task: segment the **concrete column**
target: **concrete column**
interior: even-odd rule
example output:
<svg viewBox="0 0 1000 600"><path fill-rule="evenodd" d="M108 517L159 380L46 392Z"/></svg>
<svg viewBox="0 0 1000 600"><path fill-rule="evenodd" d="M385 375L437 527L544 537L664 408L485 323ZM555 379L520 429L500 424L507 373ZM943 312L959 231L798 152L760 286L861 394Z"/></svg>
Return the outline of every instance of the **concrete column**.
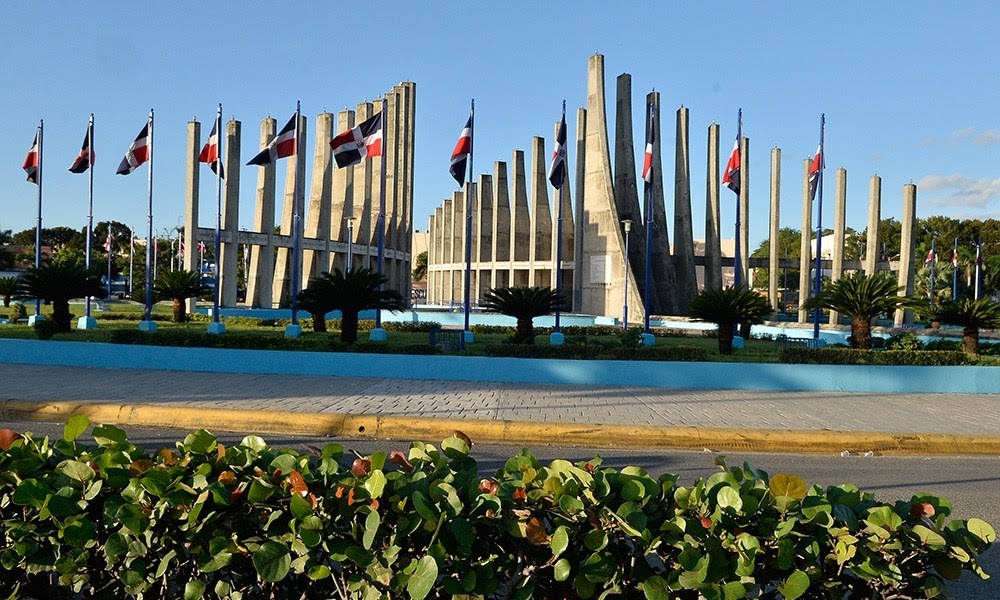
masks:
<svg viewBox="0 0 1000 600"><path fill-rule="evenodd" d="M444 210L444 205L435 208L434 217L435 230L433 238L435 274L434 281L434 304L444 304L443 298L444 294L443 287L443 266L447 261L445 251L445 240L447 228Z"/></svg>
<svg viewBox="0 0 1000 600"><path fill-rule="evenodd" d="M468 190L468 199L465 204L466 213L462 225L462 237L465 245L469 245L470 257L470 303L474 304L478 302L477 292L478 288L478 272L480 239L478 233L480 226L479 215L480 210L478 188L476 183L467 184ZM466 262L465 246L463 244L463 252L461 258L461 267L463 286L463 293L462 300L464 304L464 289ZM472 218L472 233L471 238L466 236L466 228L467 220L470 214Z"/></svg>
<svg viewBox="0 0 1000 600"><path fill-rule="evenodd" d="M196 249L197 243L196 234L199 218L199 196L200 164L198 160L201 145L200 138L200 123L195 120L188 122L187 135L185 197L185 218L184 245L187 250L184 255L184 269L189 271L198 269L199 254ZM187 312L195 312L197 299L193 297L187 300L186 305Z"/></svg>
<svg viewBox="0 0 1000 600"><path fill-rule="evenodd" d="M435 246L435 240L437 235L437 231L435 222L436 214L436 210L434 214L430 215L428 221L427 238L428 242L427 247L427 273L426 277L427 283L427 296L425 300L426 304L433 304L434 300L434 275L433 266L436 265Z"/></svg>
<svg viewBox="0 0 1000 600"><path fill-rule="evenodd" d="M832 262L831 281L837 281L842 277L844 268L845 226L846 210L846 196L847 174L846 169L838 168L836 172L835 187L835 200L834 233ZM829 321L831 325L840 325L840 313L836 311L831 311Z"/></svg>
<svg viewBox="0 0 1000 600"><path fill-rule="evenodd" d="M739 232L742 263L742 282L750 288L754 282L750 279L749 258L750 253L749 246L749 228L750 216L749 212L750 180L750 138L745 136L742 139L740 167L740 190L739 199L741 223Z"/></svg>
<svg viewBox="0 0 1000 600"><path fill-rule="evenodd" d="M512 265L510 286L529 286L530 276L531 240L532 236L525 178L524 152L520 150L514 150L513 157L512 177L513 181L513 199L512 214L511 259L512 263L522 263L518 266Z"/></svg>
<svg viewBox="0 0 1000 600"><path fill-rule="evenodd" d="M465 234L466 224L465 218L466 212L465 191L454 191L452 195L452 253L451 257L453 290L452 301L458 303L462 303L464 299L464 284L465 248L466 238Z"/></svg>
<svg viewBox="0 0 1000 600"><path fill-rule="evenodd" d="M646 284L645 277L645 225L637 189L632 110L631 77L627 72L617 76L616 105L614 179L614 197L619 220L632 220L630 237L628 263L631 269L631 276L635 282L639 296L643 297ZM645 123L649 119L645 116L639 121ZM624 226L619 224L622 233L624 237Z"/></svg>
<svg viewBox="0 0 1000 600"><path fill-rule="evenodd" d="M404 258L404 264L402 270L403 289L409 290L412 285L412 271L414 258L412 254L413 195L413 182L416 84L412 82L402 82L402 108L400 113L402 136L401 142L403 147L400 163L401 172L399 176L400 210L399 228L400 234L400 244L404 252L411 253L409 261Z"/></svg>
<svg viewBox="0 0 1000 600"><path fill-rule="evenodd" d="M878 270L878 263L880 256L881 242L879 234L881 194L881 178L874 174L870 179L870 186L868 216L864 270L867 275L874 275Z"/></svg>
<svg viewBox="0 0 1000 600"><path fill-rule="evenodd" d="M511 259L512 239L512 231L511 212L507 171L507 163L498 160L494 164L493 191L493 196L495 200L495 215L493 235L495 248L494 255L495 273L493 287L511 287L512 275Z"/></svg>
<svg viewBox="0 0 1000 600"><path fill-rule="evenodd" d="M287 166L285 184L285 195L282 213L281 234L288 237L290 243L293 233L293 216L296 198L302 198L304 191L305 165L305 152L298 152L292 160L287 160ZM292 247L287 247L279 247L275 267L275 276L272 292L273 296L272 301L276 301L279 307L290 307L291 291ZM304 142L306 135L306 116L300 116L299 127L299 140ZM305 147L303 142L298 148Z"/></svg>
<svg viewBox="0 0 1000 600"><path fill-rule="evenodd" d="M671 252L665 207L661 148L662 148L660 97L659 92L652 92L646 95L647 104L653 104L654 124L652 200L653 231L651 248L653 288L654 293L651 297L651 312L662 315L672 315L679 314L675 297L676 281L674 266Z"/></svg>
<svg viewBox="0 0 1000 600"><path fill-rule="evenodd" d="M272 283L274 276L274 255L275 251L274 238L275 210L275 164L272 163L259 167L255 203L254 230L267 236L267 244L260 246L253 246L250 265L251 271L247 299L251 306L258 308L272 308ZM260 131L260 149L264 148L274 136L276 132L276 121L269 117L261 120Z"/></svg>
<svg viewBox="0 0 1000 600"><path fill-rule="evenodd" d="M689 110L683 106L677 111L676 130L674 204L674 264L676 268L676 287L677 313L683 315L690 314L690 303L697 294L697 282L694 261L693 228L691 215L690 182Z"/></svg>
<svg viewBox="0 0 1000 600"><path fill-rule="evenodd" d="M346 245L349 235L349 230L346 218L354 216L353 202L354 194L353 186L354 176L354 167L338 168L334 166L332 170L331 191L330 226L329 235L330 239L339 241ZM336 130L338 134L353 128L355 124L355 112L346 109L338 113ZM343 272L347 270L346 247L343 251L334 253L326 268L331 272L338 268Z"/></svg>
<svg viewBox="0 0 1000 600"><path fill-rule="evenodd" d="M232 119L226 123L224 167L225 178L223 188L223 215L222 229L231 241L222 243L220 306L232 307L237 305L239 252L239 194L241 162L241 122Z"/></svg>
<svg viewBox="0 0 1000 600"><path fill-rule="evenodd" d="M454 291L453 271L454 267L453 262L454 232L453 228L454 214L452 199L444 199L442 210L444 227L442 233L442 255L441 259L442 269L441 298L441 304L448 307L454 299L455 289Z"/></svg>
<svg viewBox="0 0 1000 600"><path fill-rule="evenodd" d="M779 261L779 247L778 247L780 231L779 225L780 215L780 170L781 150L776 147L771 151L770 210L768 291L768 298L771 305L777 312L779 308L778 295Z"/></svg>
<svg viewBox="0 0 1000 600"><path fill-rule="evenodd" d="M800 250L799 300L798 323L809 323L808 311L802 309L802 305L809 296L810 284L811 249L810 241L812 209L812 204L809 191L809 176L811 164L811 158L807 158L804 162L803 196Z"/></svg>
<svg viewBox="0 0 1000 600"><path fill-rule="evenodd" d="M572 294L572 307L574 311L581 311L583 291L582 283L584 270L583 266L585 219L584 196L586 173L586 148L587 110L580 107L577 111L576 127L575 186L577 197L575 208L575 223L573 263L574 262Z"/></svg>
<svg viewBox="0 0 1000 600"><path fill-rule="evenodd" d="M901 288L900 295L911 296L914 291L914 265L916 213L916 186L911 183L903 185L903 209L901 239L898 286ZM897 309L894 316L894 326L913 323L913 309Z"/></svg>
<svg viewBox="0 0 1000 600"><path fill-rule="evenodd" d="M479 255L473 259L477 261L478 279L479 285L474 291L479 299L494 285L495 275L495 230L496 226L493 196L493 179L491 174L481 174L477 185L479 210L477 219L478 231L474 233L474 238L478 240L479 246Z"/></svg>
<svg viewBox="0 0 1000 600"><path fill-rule="evenodd" d="M568 174L568 164L566 164L567 173L562 191L553 188L555 213L553 217L552 228L552 258L554 267L552 275L551 286L555 289L558 284L557 272L562 271L562 284L560 291L571 303L574 289L574 271L563 267L564 263L574 263L574 253L575 249L573 207L571 197L571 185ZM560 245L563 264L555 265L557 250ZM559 223L560 205L562 217L562 236L560 241L559 234ZM558 137L560 122L556 122L554 129L554 140Z"/></svg>
<svg viewBox="0 0 1000 600"><path fill-rule="evenodd" d="M329 142L333 136L333 115L324 111L316 117L316 136L309 203L305 218L304 237L316 239L324 241L324 250L303 250L304 274L302 284L303 289L308 286L309 281L328 269L329 261L329 234L331 227L332 184L333 172L332 149Z"/></svg>
<svg viewBox="0 0 1000 600"><path fill-rule="evenodd" d="M552 287L551 273L553 256L552 251L553 236L552 231L553 224L547 191L548 183L546 175L548 158L545 152L544 137L534 136L532 140L531 213L531 254L530 261L532 265L529 275L529 285Z"/></svg>
<svg viewBox="0 0 1000 600"><path fill-rule="evenodd" d="M719 146L720 126L713 122L708 129L708 149L706 179L706 202L704 288L722 289L721 244L720 189L720 167Z"/></svg>
<svg viewBox="0 0 1000 600"><path fill-rule="evenodd" d="M386 104L385 127L386 138L383 147L386 153L386 198L385 203L386 209L384 243L385 253L383 273L388 279L387 289L396 289L408 302L410 297L409 287L403 290L401 276L402 260L397 258L397 250L402 254L398 228L400 224L398 220L398 213L400 206L398 173L400 173L401 139L399 111L400 111L399 99L394 88L392 92L385 94ZM377 189L379 184L373 183Z"/></svg>

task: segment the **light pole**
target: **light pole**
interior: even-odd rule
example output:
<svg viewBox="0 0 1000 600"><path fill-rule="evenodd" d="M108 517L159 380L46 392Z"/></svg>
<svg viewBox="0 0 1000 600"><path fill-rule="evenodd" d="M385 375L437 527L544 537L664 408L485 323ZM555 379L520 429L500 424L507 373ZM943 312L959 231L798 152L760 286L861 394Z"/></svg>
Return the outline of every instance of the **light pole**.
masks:
<svg viewBox="0 0 1000 600"><path fill-rule="evenodd" d="M787 244L784 248L784 257L785 261L783 265L783 280L782 303L781 312L785 312L787 308L787 290L788 292L787 283L788 248Z"/></svg>
<svg viewBox="0 0 1000 600"><path fill-rule="evenodd" d="M623 331L627 330L628 324L628 266L629 240L632 221L627 219L621 221L624 227L625 249L623 260L624 288L624 295L622 326Z"/></svg>
<svg viewBox="0 0 1000 600"><path fill-rule="evenodd" d="M352 268L353 247L354 225L355 217L346 217L345 220L347 222L348 234L348 246L346 262L346 269L348 273L351 272Z"/></svg>

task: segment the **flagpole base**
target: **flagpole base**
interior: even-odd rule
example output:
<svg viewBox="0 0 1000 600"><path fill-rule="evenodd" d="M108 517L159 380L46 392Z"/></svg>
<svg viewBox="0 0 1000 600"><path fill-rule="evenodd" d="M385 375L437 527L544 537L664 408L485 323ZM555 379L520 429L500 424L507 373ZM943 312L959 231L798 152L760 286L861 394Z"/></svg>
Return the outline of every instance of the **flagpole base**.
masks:
<svg viewBox="0 0 1000 600"><path fill-rule="evenodd" d="M651 333L643 333L640 337L642 345L647 346L651 346L655 345L655 336Z"/></svg>
<svg viewBox="0 0 1000 600"><path fill-rule="evenodd" d="M155 321L149 320L139 321L139 330L146 332L155 332L157 329L157 325Z"/></svg>
<svg viewBox="0 0 1000 600"><path fill-rule="evenodd" d="M302 327L297 324L290 324L286 326L284 334L286 338L297 338L301 336L302 332Z"/></svg>
<svg viewBox="0 0 1000 600"><path fill-rule="evenodd" d="M226 333L226 328L224 324L220 322L213 322L208 324L207 329L207 333L211 335L218 335Z"/></svg>
<svg viewBox="0 0 1000 600"><path fill-rule="evenodd" d="M559 332L552 332L549 337L549 341L550 345L555 346L559 346L563 345L565 341L565 337L563 333Z"/></svg>
<svg viewBox="0 0 1000 600"><path fill-rule="evenodd" d="M745 339L741 336L733 336L733 342L732 346L734 350L743 349L745 346Z"/></svg>
<svg viewBox="0 0 1000 600"><path fill-rule="evenodd" d="M369 333L369 341L380 342L386 342L388 338L386 330L382 328L374 328Z"/></svg>
<svg viewBox="0 0 1000 600"><path fill-rule="evenodd" d="M83 316L78 319L77 324L77 330L94 330L98 328L96 320L94 317Z"/></svg>
<svg viewBox="0 0 1000 600"><path fill-rule="evenodd" d="M34 327L36 323L41 322L46 320L45 316L39 314L29 316L28 321L28 326Z"/></svg>
<svg viewBox="0 0 1000 600"><path fill-rule="evenodd" d="M462 334L463 344L470 344L475 342L475 336L473 332L469 330L463 330Z"/></svg>

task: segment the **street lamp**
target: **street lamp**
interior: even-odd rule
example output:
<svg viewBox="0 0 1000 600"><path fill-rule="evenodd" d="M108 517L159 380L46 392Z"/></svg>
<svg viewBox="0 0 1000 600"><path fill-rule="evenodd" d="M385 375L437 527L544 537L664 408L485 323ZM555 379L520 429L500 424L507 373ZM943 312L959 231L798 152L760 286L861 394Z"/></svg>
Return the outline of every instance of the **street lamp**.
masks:
<svg viewBox="0 0 1000 600"><path fill-rule="evenodd" d="M788 290L787 283L788 250L787 244L784 248L784 258L785 260L783 266L783 280L782 303L781 312L785 312L787 309L787 294Z"/></svg>
<svg viewBox="0 0 1000 600"><path fill-rule="evenodd" d="M632 222L631 220L627 219L621 221L624 227L625 249L623 260L624 286L624 301L623 308L622 329L627 331L628 323L628 266L629 240Z"/></svg>
<svg viewBox="0 0 1000 600"><path fill-rule="evenodd" d="M352 268L354 225L355 217L345 217L345 221L347 222L348 234L348 246L346 262L346 268L347 272L351 272Z"/></svg>

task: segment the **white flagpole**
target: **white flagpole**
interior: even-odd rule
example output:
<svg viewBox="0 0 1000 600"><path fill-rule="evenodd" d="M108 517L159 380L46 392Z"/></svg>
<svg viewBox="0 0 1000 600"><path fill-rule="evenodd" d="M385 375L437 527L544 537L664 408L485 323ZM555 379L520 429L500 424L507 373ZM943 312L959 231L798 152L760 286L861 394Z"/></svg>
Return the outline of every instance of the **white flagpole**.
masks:
<svg viewBox="0 0 1000 600"><path fill-rule="evenodd" d="M148 187L147 220L146 272L145 309L144 320L151 323L153 273L150 268L153 261L153 202L153 143L154 121L154 112L151 107L148 119L147 155L148 161Z"/></svg>
<svg viewBox="0 0 1000 600"><path fill-rule="evenodd" d="M92 159L94 120L94 114L92 113L88 124L87 143L89 178L88 214L86 244L86 267L89 273L91 266L92 243L93 231L93 168ZM85 316L88 322L91 315L91 296L88 295L85 299Z"/></svg>
<svg viewBox="0 0 1000 600"><path fill-rule="evenodd" d="M38 195L37 206L37 218L35 248L35 268L38 269L41 265L41 249L42 217L42 186L43 164L43 147L44 123L41 119L39 125L37 132L38 137L37 160L37 191ZM40 317L41 298L35 298L35 314L36 319Z"/></svg>
<svg viewBox="0 0 1000 600"><path fill-rule="evenodd" d="M135 240L133 228L129 227L130 239L129 266L129 296L131 299L134 295L134 240Z"/></svg>
<svg viewBox="0 0 1000 600"><path fill-rule="evenodd" d="M563 177L556 194L557 210L556 260L555 281L555 288L558 293L562 293L562 284L563 278L561 266L562 260L563 212L563 196L565 184L568 174L568 149L562 148L557 148L556 152L563 151L566 155L563 161ZM565 126L566 100L563 100L561 120L555 143L559 144L558 134L562 131ZM560 327L561 323L561 311L557 307L554 317L554 332L561 333Z"/></svg>
<svg viewBox="0 0 1000 600"><path fill-rule="evenodd" d="M219 102L215 126L217 155L216 173L217 185L217 214L214 243L217 268L213 302L213 323L218 324L220 320L219 314L220 308L221 280L219 276L218 264L221 253L222 187L222 154L223 150L222 135L222 106ZM201 264L199 261L199 275Z"/></svg>
<svg viewBox="0 0 1000 600"><path fill-rule="evenodd" d="M387 99L383 96L382 100L380 126L382 130L381 153L380 191L379 210L377 222L377 239L378 243L377 266L378 274L382 277L384 264L384 238L386 201L387 137L386 133L387 111ZM382 313L381 308L376 308L376 329L382 329L381 321ZM380 292L382 288L381 282L377 287Z"/></svg>
<svg viewBox="0 0 1000 600"><path fill-rule="evenodd" d="M296 180L293 192L293 218L292 222L293 234L292 281L291 300L292 326L298 326L297 314L298 308L297 297L300 288L301 272L301 218L299 190L302 186L302 178L305 174L296 168ZM298 166L299 153L303 151L300 127L300 102L297 101L295 116L295 151L294 160ZM218 256L216 260L218 265ZM217 279L217 288L219 283Z"/></svg>
<svg viewBox="0 0 1000 600"><path fill-rule="evenodd" d="M466 218L465 253L466 266L465 270L464 303L464 335L470 337L471 287L471 257L472 225L473 221L472 212L473 203L472 198L473 165L475 121L474 110L474 100L472 98L470 112L470 135L469 160L465 190Z"/></svg>

